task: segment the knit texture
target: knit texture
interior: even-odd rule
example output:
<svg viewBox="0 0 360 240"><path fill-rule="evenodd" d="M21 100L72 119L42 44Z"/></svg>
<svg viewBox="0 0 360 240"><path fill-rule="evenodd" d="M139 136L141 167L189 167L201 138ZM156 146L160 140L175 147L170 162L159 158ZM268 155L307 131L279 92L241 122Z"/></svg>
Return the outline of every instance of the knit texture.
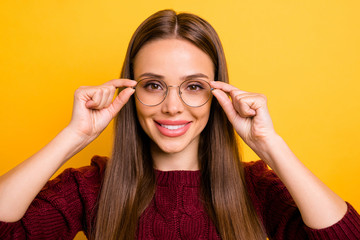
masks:
<svg viewBox="0 0 360 240"><path fill-rule="evenodd" d="M205 211L199 200L200 171L161 171L155 170L157 182L155 196L145 211L140 218L138 232L138 239L147 239L151 240L160 239L197 239L201 240L210 239L220 239L212 222Z"/></svg>
<svg viewBox="0 0 360 240"><path fill-rule="evenodd" d="M96 204L106 164L108 158L96 156L92 159L91 166L75 169L67 169L56 178L48 182L32 203L25 215L20 221L13 223L0 222L0 239L73 239L79 231L83 231L87 236L96 216ZM206 213L199 199L199 193L200 171L164 171L154 170L156 175L156 190L155 195L151 202L140 218L137 233L137 239L220 239L215 227ZM360 239L360 216L348 202L348 210L343 218L335 224L325 229L316 230L307 227L303 222L299 211L285 187L273 171L269 170L263 160L244 164L245 177L250 197L270 239L295 239L318 239L331 240L335 239L350 240Z"/></svg>

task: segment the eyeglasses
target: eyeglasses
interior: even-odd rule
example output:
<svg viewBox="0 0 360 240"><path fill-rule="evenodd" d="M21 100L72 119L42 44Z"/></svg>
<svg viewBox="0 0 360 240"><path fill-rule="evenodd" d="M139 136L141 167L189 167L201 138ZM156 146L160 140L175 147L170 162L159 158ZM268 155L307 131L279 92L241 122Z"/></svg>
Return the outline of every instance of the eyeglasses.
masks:
<svg viewBox="0 0 360 240"><path fill-rule="evenodd" d="M211 92L213 89L207 81L201 80L187 80L183 82L178 86L169 86L162 80L145 79L138 82L136 86L134 87L135 91L135 95L138 100L143 104L147 106L156 106L162 103L165 99L168 93L170 87L177 87L179 96L182 101L187 105L191 107L198 107L202 106L207 103L211 96Z"/></svg>

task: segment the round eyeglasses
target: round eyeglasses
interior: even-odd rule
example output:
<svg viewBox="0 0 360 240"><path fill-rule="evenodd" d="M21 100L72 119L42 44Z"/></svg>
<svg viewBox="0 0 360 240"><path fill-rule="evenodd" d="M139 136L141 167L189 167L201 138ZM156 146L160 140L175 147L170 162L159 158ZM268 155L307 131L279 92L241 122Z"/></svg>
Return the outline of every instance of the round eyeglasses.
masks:
<svg viewBox="0 0 360 240"><path fill-rule="evenodd" d="M134 87L135 91L135 95L138 100L143 104L147 106L156 106L162 103L165 99L168 93L170 87L177 87L179 96L182 101L187 105L191 107L198 107L202 106L208 102L211 97L211 92L213 89L207 81L201 80L187 80L183 82L178 86L169 86L162 80L145 79L138 82L136 86Z"/></svg>

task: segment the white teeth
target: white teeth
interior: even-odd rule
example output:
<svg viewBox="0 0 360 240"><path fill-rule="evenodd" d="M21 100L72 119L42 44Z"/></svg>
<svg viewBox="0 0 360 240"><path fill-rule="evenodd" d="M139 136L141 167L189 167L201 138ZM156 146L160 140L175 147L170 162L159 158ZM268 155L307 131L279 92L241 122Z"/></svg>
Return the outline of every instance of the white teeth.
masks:
<svg viewBox="0 0 360 240"><path fill-rule="evenodd" d="M175 130L183 127L187 124L179 125L165 125L161 124L161 126L170 130Z"/></svg>

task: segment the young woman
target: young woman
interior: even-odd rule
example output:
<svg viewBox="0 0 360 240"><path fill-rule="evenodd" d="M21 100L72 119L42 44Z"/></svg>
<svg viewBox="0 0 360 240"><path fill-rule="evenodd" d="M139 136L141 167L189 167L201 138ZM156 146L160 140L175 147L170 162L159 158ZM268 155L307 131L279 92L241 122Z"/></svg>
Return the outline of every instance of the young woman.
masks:
<svg viewBox="0 0 360 240"><path fill-rule="evenodd" d="M0 179L0 239L73 239L78 231L82 231L92 239L267 239L360 239L360 217L351 205L345 202L318 179L298 160L274 129L267 109L265 96L240 90L229 84L225 58L219 38L213 28L204 20L192 14L177 14L171 10L165 10L156 13L144 21L134 33L128 48L120 79L113 80L96 87L81 87L75 93L73 112L71 123L40 151L4 175ZM94 156L91 166L66 170L54 180L47 182L58 168L97 137L115 116L115 140L112 158ZM251 163L241 163L234 130L263 160ZM121 89L113 101L117 88Z"/></svg>

